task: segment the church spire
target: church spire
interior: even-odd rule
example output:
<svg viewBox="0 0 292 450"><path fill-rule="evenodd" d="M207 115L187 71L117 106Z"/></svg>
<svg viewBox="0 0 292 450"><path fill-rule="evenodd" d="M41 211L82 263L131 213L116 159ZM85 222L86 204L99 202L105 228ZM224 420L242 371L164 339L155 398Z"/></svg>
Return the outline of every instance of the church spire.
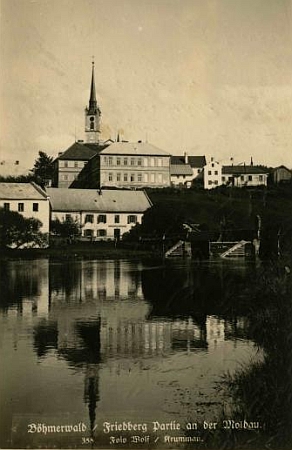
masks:
<svg viewBox="0 0 292 450"><path fill-rule="evenodd" d="M88 109L90 114L95 114L97 110L97 104L96 95L95 82L94 63L94 61L92 61L92 72L91 87L90 92L89 107Z"/></svg>
<svg viewBox="0 0 292 450"><path fill-rule="evenodd" d="M89 105L85 110L85 134L87 143L98 143L100 138L99 137L101 131L100 128L101 116L101 112L96 100L95 77L95 72L94 61L92 61L92 72L90 92Z"/></svg>

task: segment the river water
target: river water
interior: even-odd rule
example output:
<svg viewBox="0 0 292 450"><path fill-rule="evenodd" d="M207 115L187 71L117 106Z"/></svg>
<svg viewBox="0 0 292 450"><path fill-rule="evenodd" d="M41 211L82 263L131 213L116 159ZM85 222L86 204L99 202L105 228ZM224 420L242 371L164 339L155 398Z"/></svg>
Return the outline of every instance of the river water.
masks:
<svg viewBox="0 0 292 450"><path fill-rule="evenodd" d="M42 259L30 261L10 261L1 266L0 339L1 369L0 388L1 410L1 448L49 447L70 448L94 447L145 448L163 445L170 448L175 445L163 440L168 426L167 434L183 436L187 424L194 424L193 429L205 423L215 423L222 414L232 410L231 400L221 386L226 373L232 374L260 359L262 355L249 335L249 324L244 310L236 309L237 299L253 268L244 263L205 262L199 265L189 261L174 261L163 263L116 260L98 260L58 261ZM141 442L133 443L128 440L133 434L130 426L135 426L135 434ZM65 427L47 430L48 425ZM69 430L65 425L76 427ZM118 440L110 443L111 437Z"/></svg>

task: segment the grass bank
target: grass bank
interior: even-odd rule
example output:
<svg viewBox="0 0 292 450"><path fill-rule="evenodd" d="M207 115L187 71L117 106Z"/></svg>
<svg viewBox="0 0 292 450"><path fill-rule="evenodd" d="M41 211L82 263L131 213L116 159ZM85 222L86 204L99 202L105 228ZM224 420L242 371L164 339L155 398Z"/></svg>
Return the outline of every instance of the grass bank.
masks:
<svg viewBox="0 0 292 450"><path fill-rule="evenodd" d="M160 256L158 252L138 249L134 244L126 246L122 244L116 246L111 242L99 242L97 243L78 243L55 246L37 249L36 248L26 249L1 249L0 256L0 260L15 259L28 259L51 258L63 260L74 259L123 259L132 259L159 258Z"/></svg>

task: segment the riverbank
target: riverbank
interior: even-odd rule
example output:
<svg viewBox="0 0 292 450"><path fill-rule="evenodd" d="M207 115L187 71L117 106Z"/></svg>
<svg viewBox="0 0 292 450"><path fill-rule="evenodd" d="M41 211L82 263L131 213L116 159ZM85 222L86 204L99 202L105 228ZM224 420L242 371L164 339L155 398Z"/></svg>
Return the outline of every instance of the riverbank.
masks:
<svg viewBox="0 0 292 450"><path fill-rule="evenodd" d="M135 245L128 246L116 245L112 242L99 242L97 243L83 243L65 244L58 246L53 246L46 248L13 249L1 249L0 256L0 260L19 259L28 259L53 258L63 260L83 258L81 259L125 259L132 258L130 259L152 258L159 259L161 257L157 251L145 250L137 249Z"/></svg>

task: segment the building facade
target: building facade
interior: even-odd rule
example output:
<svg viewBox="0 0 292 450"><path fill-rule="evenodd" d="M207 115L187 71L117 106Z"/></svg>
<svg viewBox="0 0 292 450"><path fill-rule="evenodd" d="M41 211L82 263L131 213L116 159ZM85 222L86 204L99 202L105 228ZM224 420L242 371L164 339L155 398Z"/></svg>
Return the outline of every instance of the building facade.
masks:
<svg viewBox="0 0 292 450"><path fill-rule="evenodd" d="M29 183L0 183L0 207L6 210L17 212L26 218L31 218L38 219L42 224L40 230L43 233L49 233L50 213L49 195L33 182Z"/></svg>
<svg viewBox="0 0 292 450"><path fill-rule="evenodd" d="M170 168L171 184L174 186L178 186L191 187L194 180L203 179L203 169L206 163L205 156L190 156L186 153L184 153L184 156L171 156L170 164Z"/></svg>
<svg viewBox="0 0 292 450"><path fill-rule="evenodd" d="M139 141L138 143L122 142L116 142L110 145L105 149L101 151L99 155L100 161L100 183L102 187L140 188L147 187L165 187L170 186L170 154L150 144Z"/></svg>
<svg viewBox="0 0 292 450"><path fill-rule="evenodd" d="M222 167L221 163L217 161L212 157L209 162L205 165L204 170L204 189L212 189L222 184Z"/></svg>
<svg viewBox="0 0 292 450"><path fill-rule="evenodd" d="M222 184L231 185L236 187L253 186L267 186L269 171L266 167L251 165L233 165L229 166L222 166Z"/></svg>
<svg viewBox="0 0 292 450"><path fill-rule="evenodd" d="M93 240L118 240L136 224L141 223L144 212L152 206L151 202L145 192L141 191L106 190L84 189L48 188L47 191L50 198L52 220L59 219L61 222L70 217L77 222L80 227L81 237Z"/></svg>

